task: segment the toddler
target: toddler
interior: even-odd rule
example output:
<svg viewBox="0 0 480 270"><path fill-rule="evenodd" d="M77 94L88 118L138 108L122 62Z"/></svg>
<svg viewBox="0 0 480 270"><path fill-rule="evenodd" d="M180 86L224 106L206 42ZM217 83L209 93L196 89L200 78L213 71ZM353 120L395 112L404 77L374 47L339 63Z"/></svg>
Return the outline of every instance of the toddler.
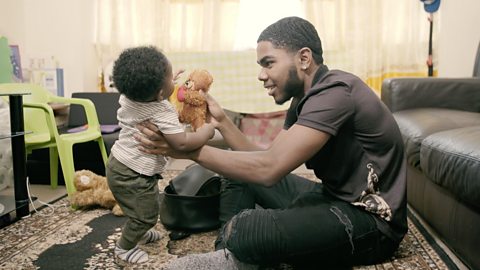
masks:
<svg viewBox="0 0 480 270"><path fill-rule="evenodd" d="M117 115L121 129L118 140L113 145L106 170L106 175L110 189L124 213L128 217L114 251L116 258L129 263L142 263L148 261L148 254L137 245L153 242L161 239L161 234L152 228L157 224L159 208L159 194L158 181L167 164L167 156L146 154L138 150L138 144L133 135L139 132L135 125L148 120L156 125L163 134L168 144L175 150L188 151L201 147L214 135L214 127L210 124L205 124L195 132L185 132L183 126L179 122L176 108L167 100L174 90L174 77L171 64L164 54L152 46L141 46L124 50L114 64L113 73L113 81L115 86L121 94L119 101L120 105Z"/></svg>

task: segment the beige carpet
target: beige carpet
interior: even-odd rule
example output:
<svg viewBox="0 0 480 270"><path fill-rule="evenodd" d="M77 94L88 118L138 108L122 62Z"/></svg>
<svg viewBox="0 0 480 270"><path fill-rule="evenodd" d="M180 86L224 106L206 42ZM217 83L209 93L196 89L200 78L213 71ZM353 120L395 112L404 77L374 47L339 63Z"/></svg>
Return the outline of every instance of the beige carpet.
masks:
<svg viewBox="0 0 480 270"><path fill-rule="evenodd" d="M109 210L101 209L74 211L68 207L60 206L69 204L65 198L55 203L55 209L53 214L49 208L45 208L30 217L16 222L0 230L0 269L66 269L70 270L79 269L161 269L165 264L174 259L189 254L213 251L213 245L218 231L196 234L182 240L171 241L168 236L168 232L159 222L155 227L164 233L165 237L158 242L142 246L150 255L150 261L141 265L129 265L123 268L115 264L113 257L113 251L116 239L120 236L122 225L126 219L113 216ZM458 269L440 248L431 240L429 235L425 236L421 233L423 230L411 215L409 221L409 231L394 257L382 264L370 266L360 266L353 269L419 269L423 270L432 269ZM179 171L168 171L164 175L165 181L160 185L164 186ZM284 264L280 269L293 269Z"/></svg>

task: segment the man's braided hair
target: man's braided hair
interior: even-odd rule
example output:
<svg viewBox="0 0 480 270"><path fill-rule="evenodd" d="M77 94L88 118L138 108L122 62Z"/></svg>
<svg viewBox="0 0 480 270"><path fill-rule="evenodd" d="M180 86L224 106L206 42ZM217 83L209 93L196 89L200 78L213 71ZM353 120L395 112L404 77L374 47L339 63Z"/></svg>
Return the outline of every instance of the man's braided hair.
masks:
<svg viewBox="0 0 480 270"><path fill-rule="evenodd" d="M295 52L304 47L308 47L312 50L314 59L317 64L323 64L323 52L320 38L314 26L306 20L298 17L288 17L281 19L267 27L260 35L256 43L263 41L268 41L272 43L275 48L283 48L290 52Z"/></svg>

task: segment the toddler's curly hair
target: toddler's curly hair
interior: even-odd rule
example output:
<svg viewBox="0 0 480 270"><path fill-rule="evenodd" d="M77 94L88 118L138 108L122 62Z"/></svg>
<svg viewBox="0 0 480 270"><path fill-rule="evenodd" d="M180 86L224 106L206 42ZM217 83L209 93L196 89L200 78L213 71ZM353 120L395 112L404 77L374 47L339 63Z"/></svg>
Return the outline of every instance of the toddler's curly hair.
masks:
<svg viewBox="0 0 480 270"><path fill-rule="evenodd" d="M120 55L119 58L115 61L113 69L113 81L115 86L121 94L132 100L140 102L146 102L156 100L159 92L164 84L167 70L169 62L165 55L153 46L142 46L125 49Z"/></svg>

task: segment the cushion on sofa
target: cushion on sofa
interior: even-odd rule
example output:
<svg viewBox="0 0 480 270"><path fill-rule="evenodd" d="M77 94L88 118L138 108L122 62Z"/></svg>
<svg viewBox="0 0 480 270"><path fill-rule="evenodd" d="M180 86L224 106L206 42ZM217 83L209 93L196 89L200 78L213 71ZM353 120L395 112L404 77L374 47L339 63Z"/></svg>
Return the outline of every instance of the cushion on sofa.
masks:
<svg viewBox="0 0 480 270"><path fill-rule="evenodd" d="M420 162L420 147L422 142L427 136L440 131L465 127L480 125L480 113L438 108L420 108L416 109L412 109L395 112L394 116L400 128L404 142L407 161L410 165L422 170Z"/></svg>
<svg viewBox="0 0 480 270"><path fill-rule="evenodd" d="M95 106L100 125L118 125L117 111L120 107L118 101L120 97L120 93L116 92L72 92L72 98L82 98L91 100ZM77 105L71 105L70 107L68 123L68 129L85 125L86 121L84 109ZM119 131L104 133L102 131L102 136L104 140L107 152L109 154L112 146L118 138L119 134Z"/></svg>
<svg viewBox="0 0 480 270"><path fill-rule="evenodd" d="M450 191L460 200L480 209L480 124L479 126L469 127L450 130L436 133L429 136L424 139L421 146L421 166L425 175L434 182Z"/></svg>

